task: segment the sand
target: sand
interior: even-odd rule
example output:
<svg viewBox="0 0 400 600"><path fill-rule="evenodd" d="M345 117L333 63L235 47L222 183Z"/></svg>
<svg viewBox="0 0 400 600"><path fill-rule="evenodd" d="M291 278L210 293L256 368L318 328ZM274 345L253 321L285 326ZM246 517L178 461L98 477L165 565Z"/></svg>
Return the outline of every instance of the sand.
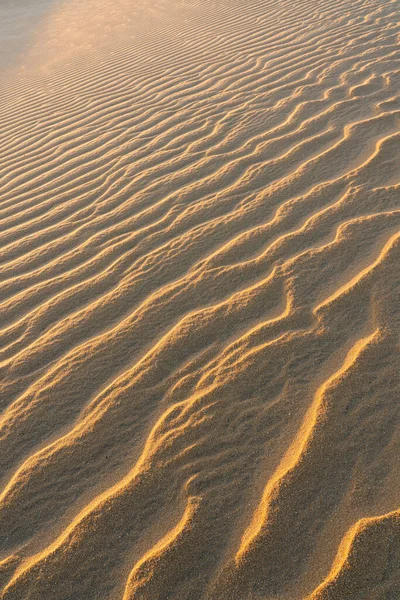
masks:
<svg viewBox="0 0 400 600"><path fill-rule="evenodd" d="M7 49L0 64L0 429L0 598L10 600L399 600L400 588L400 0L17 0L2 3L0 37Z"/></svg>

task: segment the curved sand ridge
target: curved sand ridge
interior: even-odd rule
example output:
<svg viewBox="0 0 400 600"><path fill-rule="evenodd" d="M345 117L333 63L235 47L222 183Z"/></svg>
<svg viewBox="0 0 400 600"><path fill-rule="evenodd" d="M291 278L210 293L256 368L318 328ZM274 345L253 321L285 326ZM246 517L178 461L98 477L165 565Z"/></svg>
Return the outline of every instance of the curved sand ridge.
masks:
<svg viewBox="0 0 400 600"><path fill-rule="evenodd" d="M0 360L1 420L0 580L3 600L232 600L277 599L382 600L400 597L400 454L399 361L400 249L400 1L360 0L316 1L183 1L67 0L56 5L36 30L30 51L3 76L0 145Z"/></svg>

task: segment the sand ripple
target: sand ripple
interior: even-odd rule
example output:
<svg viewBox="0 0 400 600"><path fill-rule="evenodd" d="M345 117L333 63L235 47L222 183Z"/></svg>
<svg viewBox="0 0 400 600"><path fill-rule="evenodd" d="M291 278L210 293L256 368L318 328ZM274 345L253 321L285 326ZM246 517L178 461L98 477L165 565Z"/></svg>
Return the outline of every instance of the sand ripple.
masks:
<svg viewBox="0 0 400 600"><path fill-rule="evenodd" d="M0 579L3 600L388 600L400 597L400 403L399 317L400 293L400 0L274 1L150 0L68 0L55 5L35 30L30 48L3 76L0 121L0 461L3 486L0 501Z"/></svg>

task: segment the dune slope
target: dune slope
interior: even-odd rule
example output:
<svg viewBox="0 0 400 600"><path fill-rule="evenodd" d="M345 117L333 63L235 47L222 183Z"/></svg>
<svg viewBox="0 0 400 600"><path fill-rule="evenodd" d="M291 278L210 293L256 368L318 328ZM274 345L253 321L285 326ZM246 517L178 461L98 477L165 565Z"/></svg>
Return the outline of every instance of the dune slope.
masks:
<svg viewBox="0 0 400 600"><path fill-rule="evenodd" d="M32 26L28 40L1 75L0 148L0 476L0 598L6 600L391 600L400 597L400 349L400 0L220 0L65 0L49 4Z"/></svg>

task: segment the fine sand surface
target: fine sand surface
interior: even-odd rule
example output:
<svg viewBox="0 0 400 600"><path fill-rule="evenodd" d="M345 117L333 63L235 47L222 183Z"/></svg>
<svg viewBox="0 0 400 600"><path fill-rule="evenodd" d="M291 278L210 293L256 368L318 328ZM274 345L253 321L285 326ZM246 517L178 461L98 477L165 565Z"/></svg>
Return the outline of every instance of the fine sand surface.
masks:
<svg viewBox="0 0 400 600"><path fill-rule="evenodd" d="M400 0L4 0L1 9L0 37L7 48L0 67L0 466L0 598L10 600L399 600L400 588Z"/></svg>

